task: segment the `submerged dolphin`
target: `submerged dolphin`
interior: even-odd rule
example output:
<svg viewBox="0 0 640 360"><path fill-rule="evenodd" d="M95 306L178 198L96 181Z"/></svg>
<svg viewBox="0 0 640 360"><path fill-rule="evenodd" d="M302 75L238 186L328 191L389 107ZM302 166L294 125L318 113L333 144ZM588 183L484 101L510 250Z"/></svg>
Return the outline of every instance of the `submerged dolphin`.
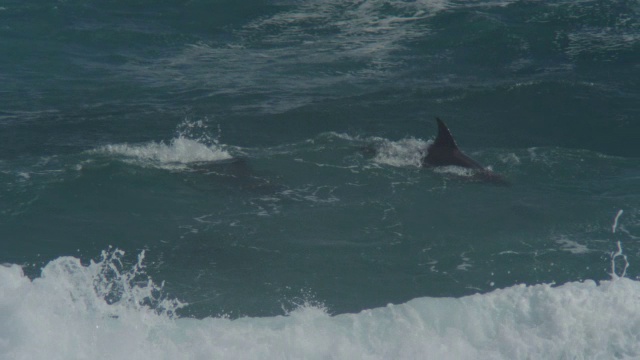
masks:
<svg viewBox="0 0 640 360"><path fill-rule="evenodd" d="M474 170L474 178L484 181L486 181L501 185L509 185L509 182L499 175L484 167L461 151L459 149L450 131L441 119L436 118L438 126L438 134L434 142L427 148L427 154L422 160L422 167L450 166L458 166Z"/></svg>

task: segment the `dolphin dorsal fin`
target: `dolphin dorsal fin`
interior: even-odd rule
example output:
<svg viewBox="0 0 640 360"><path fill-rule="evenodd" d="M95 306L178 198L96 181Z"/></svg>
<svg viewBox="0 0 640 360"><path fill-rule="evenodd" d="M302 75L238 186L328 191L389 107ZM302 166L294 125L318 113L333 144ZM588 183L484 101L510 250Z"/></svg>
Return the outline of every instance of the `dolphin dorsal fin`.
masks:
<svg viewBox="0 0 640 360"><path fill-rule="evenodd" d="M436 138L432 146L436 148L447 149L452 151L458 149L458 147L450 131L441 119L436 117L436 119L438 126L438 133Z"/></svg>

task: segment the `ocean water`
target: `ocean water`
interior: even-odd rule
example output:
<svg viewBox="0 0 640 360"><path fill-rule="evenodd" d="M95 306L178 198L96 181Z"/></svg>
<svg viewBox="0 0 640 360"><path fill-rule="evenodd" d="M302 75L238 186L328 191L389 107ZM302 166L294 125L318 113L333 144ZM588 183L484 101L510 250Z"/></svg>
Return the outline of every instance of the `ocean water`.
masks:
<svg viewBox="0 0 640 360"><path fill-rule="evenodd" d="M4 1L0 8L0 359L640 359L640 1L378 0ZM484 182L459 167L421 168L420 163L436 133L435 116L445 120L463 151L510 182L510 187Z"/></svg>

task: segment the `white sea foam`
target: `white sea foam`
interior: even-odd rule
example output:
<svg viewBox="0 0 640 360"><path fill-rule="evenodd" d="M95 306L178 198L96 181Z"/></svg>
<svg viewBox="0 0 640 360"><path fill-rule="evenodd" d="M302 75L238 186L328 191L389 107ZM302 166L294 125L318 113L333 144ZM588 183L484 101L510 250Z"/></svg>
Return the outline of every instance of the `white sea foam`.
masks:
<svg viewBox="0 0 640 360"><path fill-rule="evenodd" d="M585 254L591 251L586 245L578 243L578 242L571 240L566 237L562 236L562 237L555 241L560 245L560 250L569 252L573 254Z"/></svg>
<svg viewBox="0 0 640 360"><path fill-rule="evenodd" d="M413 138L407 138L396 141L392 141L384 139L379 140L376 146L376 156L372 159L376 163L398 167L420 167L422 164L422 158L426 155L427 149L431 142Z"/></svg>
<svg viewBox="0 0 640 360"><path fill-rule="evenodd" d="M474 177L475 173L474 169L471 169L453 165L449 165L447 166L439 166L434 168L434 172L445 175L452 175L452 176L464 178L464 177L469 178Z"/></svg>
<svg viewBox="0 0 640 360"><path fill-rule="evenodd" d="M184 169L189 163L206 162L212 162L226 160L232 158L231 154L222 146L217 144L207 145L198 141L180 136L172 140L168 143L160 142L152 142L141 144L118 144L103 146L93 151L95 152L123 157L125 161L131 162L143 166L171 169Z"/></svg>
<svg viewBox="0 0 640 360"><path fill-rule="evenodd" d="M236 102L234 111L260 111L268 113L280 113L312 103L324 98L333 98L345 90L351 97L360 92L368 92L394 74L396 70L410 60L399 55L412 40L425 37L430 31L424 20L448 9L463 7L484 7L501 6L512 1L455 2L448 0L423 0L419 1L387 0L349 1L339 0L316 0L312 1L284 1L285 6L267 16L259 16L238 28L230 28L234 40L222 45L216 42L201 42L188 45L178 52L148 63L127 62L118 73L153 86L169 86L177 89L208 88L208 96L261 94L246 103ZM308 69L315 69L316 77L300 82L300 76L307 76ZM302 75L295 69L304 69ZM264 101L254 101L263 97Z"/></svg>
<svg viewBox="0 0 640 360"><path fill-rule="evenodd" d="M631 50L640 43L640 36L634 28L626 26L625 22L629 21L623 18L621 23L614 27L582 27L579 31L571 32L565 34L568 44L565 51L567 55L573 58L586 55L593 57L605 57L615 58L621 53Z"/></svg>
<svg viewBox="0 0 640 360"><path fill-rule="evenodd" d="M617 213L614 219L614 222L612 226L612 233L614 233L615 234L618 227L618 222L620 217L623 213L624 212L621 208Z"/></svg>
<svg viewBox="0 0 640 360"><path fill-rule="evenodd" d="M131 270L124 269L119 260L120 252L111 252L100 262L83 265L74 257L61 257L47 264L38 278L30 280L18 265L0 266L0 359L357 359L535 359L636 358L640 356L640 301L640 282L624 278L596 283L592 281L570 283L556 287L544 284L533 286L518 285L488 293L456 298L418 298L403 304L366 310L356 314L330 315L323 307L304 305L285 316L231 319L225 318L190 319L173 317L173 311L181 305L160 296L162 289L144 276L140 259Z"/></svg>

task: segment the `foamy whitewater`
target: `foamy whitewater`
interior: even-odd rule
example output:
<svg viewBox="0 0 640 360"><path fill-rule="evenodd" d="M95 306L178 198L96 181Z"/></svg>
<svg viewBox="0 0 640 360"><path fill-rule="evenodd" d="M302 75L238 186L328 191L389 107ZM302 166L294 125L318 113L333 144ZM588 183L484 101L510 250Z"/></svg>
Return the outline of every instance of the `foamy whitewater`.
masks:
<svg viewBox="0 0 640 360"><path fill-rule="evenodd" d="M125 162L144 167L152 167L169 170L186 170L189 164L224 161L232 158L231 154L218 140L208 135L207 125L202 121L185 121L179 124L176 137L167 142L152 142L140 144L123 144L107 145L91 151L93 153L119 157Z"/></svg>
<svg viewBox="0 0 640 360"><path fill-rule="evenodd" d="M569 283L555 287L547 284L531 286L519 285L485 294L454 298L418 298L406 303L368 310L355 314L330 315L321 305L302 304L285 316L231 319L220 317L200 319L176 318L173 311L184 305L175 300L161 299L162 287L155 284L142 272L142 261L134 269L121 269L116 251L99 262L83 266L78 258L62 257L48 263L38 278L29 280L18 265L0 266L0 357L4 359L362 359L628 359L640 357L640 282L615 276L611 281L590 281Z"/></svg>
<svg viewBox="0 0 640 360"><path fill-rule="evenodd" d="M323 305L306 300L284 316L231 319L225 315L201 319L179 318L175 312L189 304L165 297L162 284L158 285L145 273L144 252L138 255L138 262L129 269L122 264L124 252L116 249L103 250L101 261L84 264L75 257L61 257L48 263L37 278L30 280L18 265L0 265L0 357L4 359L351 359L533 359L631 359L640 357L640 282L624 278L629 264L619 241L617 251L611 253L611 280L597 283L591 280L562 284L521 285L460 298L420 298L401 304L366 310L356 314L331 315ZM623 210L618 210L612 226L612 234L616 233Z"/></svg>
<svg viewBox="0 0 640 360"><path fill-rule="evenodd" d="M176 139L171 140L169 144L152 142L148 144L136 145L123 144L115 145L109 145L97 150L95 152L122 156L125 161L137 163L143 166L151 166L160 168L177 170L184 169L187 164L192 163L218 161L231 159L231 155L226 151L214 146L207 146L191 139L181 137Z"/></svg>

